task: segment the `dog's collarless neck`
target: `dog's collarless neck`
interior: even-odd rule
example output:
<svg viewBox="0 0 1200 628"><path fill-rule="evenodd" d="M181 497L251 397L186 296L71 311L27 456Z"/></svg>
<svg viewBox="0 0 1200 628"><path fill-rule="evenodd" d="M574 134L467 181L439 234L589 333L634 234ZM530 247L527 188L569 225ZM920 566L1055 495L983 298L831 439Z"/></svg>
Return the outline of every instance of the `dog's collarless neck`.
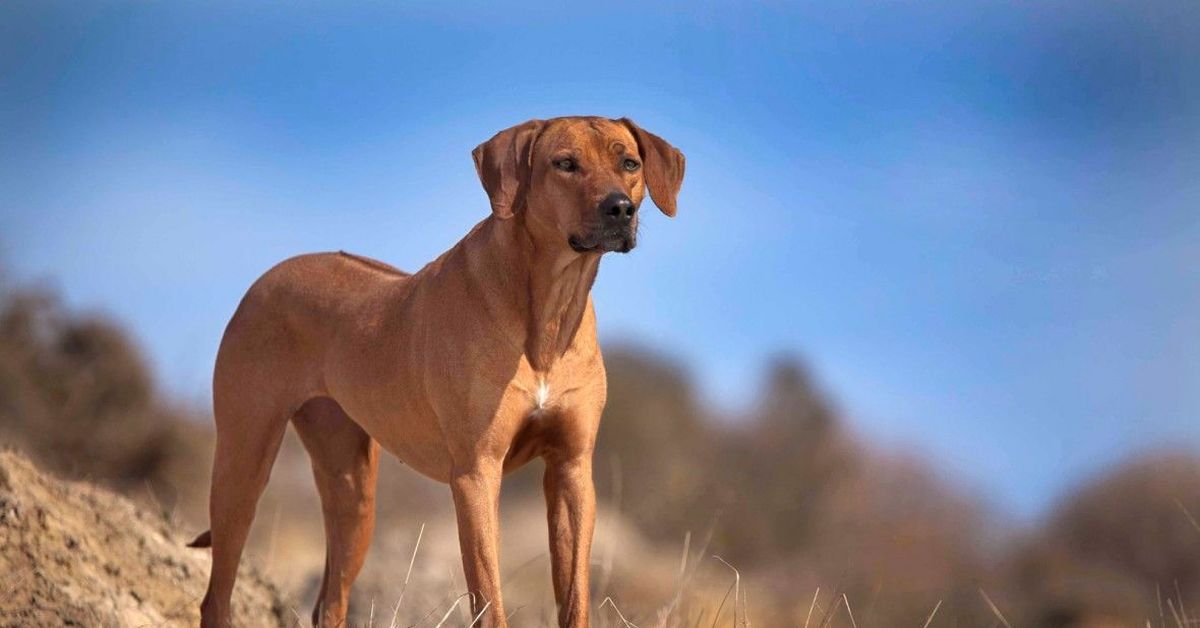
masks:
<svg viewBox="0 0 1200 628"><path fill-rule="evenodd" d="M493 217L486 220L477 233L484 245L480 247L479 269L488 276L488 280L505 284L508 289L491 293L511 301L488 304L487 309L512 308L524 325L521 345L530 364L537 371L546 372L569 350L586 312L591 288L597 275L599 255L582 255L540 245L521 223L520 216L502 221Z"/></svg>

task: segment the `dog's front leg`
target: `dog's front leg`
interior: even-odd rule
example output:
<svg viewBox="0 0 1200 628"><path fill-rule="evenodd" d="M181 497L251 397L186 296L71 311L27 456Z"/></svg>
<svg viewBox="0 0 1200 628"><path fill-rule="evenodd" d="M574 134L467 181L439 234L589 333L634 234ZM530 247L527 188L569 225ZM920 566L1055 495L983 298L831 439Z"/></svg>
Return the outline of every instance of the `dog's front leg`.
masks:
<svg viewBox="0 0 1200 628"><path fill-rule="evenodd" d="M578 454L565 457L547 456L544 480L544 487L547 504L554 591L558 607L559 626L581 628L588 626L589 602L589 565L595 515L595 494L592 473L592 456L590 451L585 454Z"/></svg>
<svg viewBox="0 0 1200 628"><path fill-rule="evenodd" d="M480 460L470 468L455 472L451 482L464 569L472 604L472 615L481 617L476 625L488 628L503 628L507 626L501 598L498 556L499 532L499 500L502 472L502 461Z"/></svg>

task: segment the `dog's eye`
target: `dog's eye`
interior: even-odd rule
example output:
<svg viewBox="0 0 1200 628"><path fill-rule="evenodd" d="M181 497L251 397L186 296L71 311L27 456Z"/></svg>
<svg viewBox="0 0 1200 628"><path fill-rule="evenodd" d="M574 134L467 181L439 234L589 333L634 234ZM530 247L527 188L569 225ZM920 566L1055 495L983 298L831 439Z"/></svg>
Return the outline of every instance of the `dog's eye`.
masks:
<svg viewBox="0 0 1200 628"><path fill-rule="evenodd" d="M622 168L629 172L633 172L639 169L641 164L636 160L627 158L622 161Z"/></svg>
<svg viewBox="0 0 1200 628"><path fill-rule="evenodd" d="M574 172L578 170L578 165L573 158L563 158L553 162L554 167L560 171L569 172Z"/></svg>

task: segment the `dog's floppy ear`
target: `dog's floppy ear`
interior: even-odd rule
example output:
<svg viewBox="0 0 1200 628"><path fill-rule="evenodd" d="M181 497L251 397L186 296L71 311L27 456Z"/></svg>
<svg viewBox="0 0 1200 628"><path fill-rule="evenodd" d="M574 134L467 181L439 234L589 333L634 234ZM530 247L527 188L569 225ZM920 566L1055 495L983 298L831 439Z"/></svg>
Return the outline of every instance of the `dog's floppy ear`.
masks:
<svg viewBox="0 0 1200 628"><path fill-rule="evenodd" d="M645 180L653 200L663 213L670 217L676 216L676 200L681 187L685 169L685 159L682 153L662 138L641 128L629 118L622 118L621 122L630 130L637 140L639 153L644 165Z"/></svg>
<svg viewBox="0 0 1200 628"><path fill-rule="evenodd" d="M490 200L494 214L501 219L510 218L523 201L523 196L529 184L532 148L544 125L544 121L535 119L499 132L489 140L476 147L472 154L479 178Z"/></svg>

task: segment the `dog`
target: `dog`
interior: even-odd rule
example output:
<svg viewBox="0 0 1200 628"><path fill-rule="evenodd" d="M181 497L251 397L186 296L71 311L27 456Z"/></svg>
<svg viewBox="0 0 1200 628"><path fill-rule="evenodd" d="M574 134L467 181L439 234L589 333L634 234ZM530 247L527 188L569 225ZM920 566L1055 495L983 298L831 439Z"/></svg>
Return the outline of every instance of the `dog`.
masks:
<svg viewBox="0 0 1200 628"><path fill-rule="evenodd" d="M422 474L451 486L464 568L473 608L482 626L507 626L500 588L498 503L502 477L538 456L543 459L553 585L560 627L589 625L589 565L595 513L592 456L607 390L590 291L604 253L630 251L636 244L639 208L647 192L661 211L673 218L686 164L681 151L626 118L568 117L529 121L500 132L471 153L492 211L458 243L413 275L378 261L342 252L304 255L281 262L258 279L244 296L223 335L214 369L213 404L217 436L210 500L210 528L190 545L212 548L212 568L200 615L202 627L228 627L236 571L255 512L289 420L294 426L310 456L323 511L327 549L324 576L312 619L315 626L345 626L350 588L364 561L374 527L377 468L380 446Z"/></svg>

